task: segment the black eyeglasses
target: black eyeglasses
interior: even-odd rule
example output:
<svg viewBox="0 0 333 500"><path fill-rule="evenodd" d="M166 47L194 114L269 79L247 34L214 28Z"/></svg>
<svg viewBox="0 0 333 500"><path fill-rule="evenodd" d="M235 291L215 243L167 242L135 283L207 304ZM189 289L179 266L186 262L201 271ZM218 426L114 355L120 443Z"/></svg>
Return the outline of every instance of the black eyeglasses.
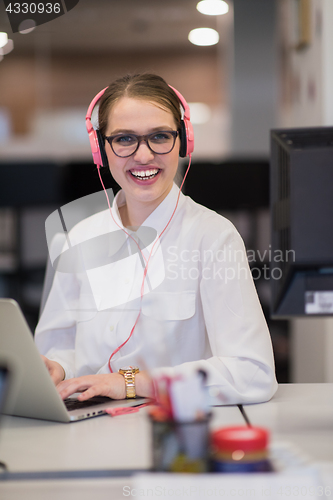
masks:
<svg viewBox="0 0 333 500"><path fill-rule="evenodd" d="M173 150L176 139L179 133L178 131L157 131L150 134L140 136L135 134L120 134L109 136L104 136L110 145L115 155L123 158L128 157L136 153L141 142L144 141L152 152L156 154L168 154Z"/></svg>

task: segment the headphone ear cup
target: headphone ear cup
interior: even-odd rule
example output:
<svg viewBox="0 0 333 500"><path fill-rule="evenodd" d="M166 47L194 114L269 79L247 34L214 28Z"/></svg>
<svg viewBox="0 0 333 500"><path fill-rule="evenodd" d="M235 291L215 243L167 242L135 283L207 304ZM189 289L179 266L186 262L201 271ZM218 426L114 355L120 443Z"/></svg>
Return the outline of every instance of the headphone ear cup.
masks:
<svg viewBox="0 0 333 500"><path fill-rule="evenodd" d="M180 128L179 132L180 144L179 156L183 158L187 156L187 144L186 129L185 124L183 120L181 120Z"/></svg>
<svg viewBox="0 0 333 500"><path fill-rule="evenodd" d="M102 162L103 167L109 167L108 159L106 153L105 148L104 139L102 135L99 130L98 128L96 131L96 133L97 137L99 146L100 154Z"/></svg>

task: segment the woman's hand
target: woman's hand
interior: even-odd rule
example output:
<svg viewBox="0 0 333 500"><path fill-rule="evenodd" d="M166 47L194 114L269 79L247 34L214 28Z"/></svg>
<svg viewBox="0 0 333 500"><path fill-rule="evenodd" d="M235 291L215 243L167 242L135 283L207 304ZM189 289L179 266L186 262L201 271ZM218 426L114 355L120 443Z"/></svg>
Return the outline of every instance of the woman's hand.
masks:
<svg viewBox="0 0 333 500"><path fill-rule="evenodd" d="M63 368L58 362L51 360L46 357L42 355L41 356L41 357L45 364L48 370L55 385L57 385L62 381L65 379L65 372Z"/></svg>
<svg viewBox="0 0 333 500"><path fill-rule="evenodd" d="M118 373L112 373L108 374L103 374L87 375L62 381L57 387L58 391L62 399L65 399L71 395L78 392L82 393L78 397L79 400L84 401L94 396L104 396L116 399L123 399L126 397L125 390L125 384L124 377Z"/></svg>
<svg viewBox="0 0 333 500"><path fill-rule="evenodd" d="M111 373L109 374L104 374L88 375L70 379L61 382L57 387L57 388L62 399L64 399L75 393L79 392L81 393L78 397L79 400L84 401L94 396L105 396L114 399L126 399L125 381L123 376L118 373ZM135 378L136 384L136 392L138 396L147 397L153 397L153 386L149 375L144 371L137 374Z"/></svg>

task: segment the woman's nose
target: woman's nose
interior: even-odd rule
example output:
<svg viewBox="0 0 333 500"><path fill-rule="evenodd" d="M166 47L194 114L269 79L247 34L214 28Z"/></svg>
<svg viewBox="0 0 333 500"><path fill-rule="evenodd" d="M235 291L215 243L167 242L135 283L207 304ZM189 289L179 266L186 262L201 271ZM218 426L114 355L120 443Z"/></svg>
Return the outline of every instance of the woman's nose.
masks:
<svg viewBox="0 0 333 500"><path fill-rule="evenodd" d="M142 163L146 163L150 161L154 158L154 154L149 148L147 144L144 140L142 140L139 145L138 149L134 155L134 159L139 162Z"/></svg>

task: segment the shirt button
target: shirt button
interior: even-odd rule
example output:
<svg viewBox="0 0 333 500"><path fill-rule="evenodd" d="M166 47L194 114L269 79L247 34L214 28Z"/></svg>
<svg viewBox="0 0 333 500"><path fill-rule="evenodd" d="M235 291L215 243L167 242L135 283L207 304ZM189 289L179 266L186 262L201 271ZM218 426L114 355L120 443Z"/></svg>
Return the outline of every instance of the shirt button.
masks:
<svg viewBox="0 0 333 500"><path fill-rule="evenodd" d="M125 284L127 284L131 281L130 280L129 278L125 278Z"/></svg>
<svg viewBox="0 0 333 500"><path fill-rule="evenodd" d="M111 332L114 330L114 326L112 324L109 328Z"/></svg>

